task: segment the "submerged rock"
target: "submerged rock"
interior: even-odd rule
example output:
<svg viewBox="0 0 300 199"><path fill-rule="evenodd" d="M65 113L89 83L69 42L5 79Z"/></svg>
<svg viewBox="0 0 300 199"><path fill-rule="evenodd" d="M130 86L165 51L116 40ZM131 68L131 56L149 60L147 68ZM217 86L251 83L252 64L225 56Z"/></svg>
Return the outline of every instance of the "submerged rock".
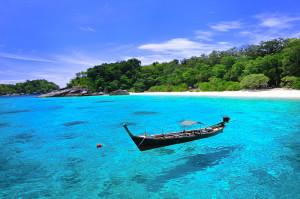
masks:
<svg viewBox="0 0 300 199"><path fill-rule="evenodd" d="M129 95L129 92L127 90L123 90L119 89L119 90L114 91L109 94L110 95Z"/></svg>

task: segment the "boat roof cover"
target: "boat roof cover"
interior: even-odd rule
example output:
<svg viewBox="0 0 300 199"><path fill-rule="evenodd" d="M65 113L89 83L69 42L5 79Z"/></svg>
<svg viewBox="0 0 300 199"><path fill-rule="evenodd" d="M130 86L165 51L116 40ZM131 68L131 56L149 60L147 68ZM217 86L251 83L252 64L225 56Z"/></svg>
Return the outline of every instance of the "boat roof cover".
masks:
<svg viewBox="0 0 300 199"><path fill-rule="evenodd" d="M180 123L183 125L189 125L189 126L193 125L197 123L199 124L203 124L203 123L195 121L185 120L184 121Z"/></svg>

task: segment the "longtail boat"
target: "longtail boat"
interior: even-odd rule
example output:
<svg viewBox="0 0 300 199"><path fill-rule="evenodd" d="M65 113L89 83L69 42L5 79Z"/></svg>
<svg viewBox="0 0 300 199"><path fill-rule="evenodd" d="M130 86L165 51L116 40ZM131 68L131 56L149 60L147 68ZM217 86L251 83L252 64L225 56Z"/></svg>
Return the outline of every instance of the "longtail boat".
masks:
<svg viewBox="0 0 300 199"><path fill-rule="evenodd" d="M200 128L196 128L191 130L188 130L184 129L183 131L167 133L157 134L151 135L147 135L146 132L142 135L133 135L129 130L125 122L123 125L124 127L127 132L140 151L143 151L161 147L163 147L176 144L183 143L200 139L211 137L223 132L224 127L225 129L225 124L229 122L230 118L228 117L223 117L223 121L214 125L203 128L201 128L201 125L203 125L203 123L195 121L184 120L181 124L183 126L193 126L200 123Z"/></svg>

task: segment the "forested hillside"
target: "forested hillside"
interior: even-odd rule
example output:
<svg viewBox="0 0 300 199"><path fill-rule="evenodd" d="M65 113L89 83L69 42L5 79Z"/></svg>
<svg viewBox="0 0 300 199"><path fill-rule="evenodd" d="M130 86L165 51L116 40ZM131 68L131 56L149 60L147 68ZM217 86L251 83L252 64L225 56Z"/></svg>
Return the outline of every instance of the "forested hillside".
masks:
<svg viewBox="0 0 300 199"><path fill-rule="evenodd" d="M263 41L258 45L248 45L237 48L235 47L226 51L219 51L215 50L207 55L203 54L197 57L192 57L188 59L184 59L180 61L176 59L170 62L159 63L155 62L150 65L142 66L140 61L136 59L112 63L106 63L89 68L86 72L81 72L77 73L75 78L70 81L67 87L79 86L88 88L93 91L100 91L109 92L118 89L126 89L137 92L148 91L185 91L193 88L199 91L213 91L236 90L244 88L279 87L288 87L300 89L300 66L299 62L300 56L300 39L295 38L289 39L284 39L280 38L269 41Z"/></svg>
<svg viewBox="0 0 300 199"><path fill-rule="evenodd" d="M22 83L17 83L16 85L8 84L0 84L0 95L15 94L39 94L53 91L59 89L59 86L52 82L48 82L47 80L31 80L33 81L27 80L26 82Z"/></svg>
<svg viewBox="0 0 300 199"><path fill-rule="evenodd" d="M231 49L226 51L213 51L208 55L203 54L198 57L193 57L186 59L180 61L176 59L170 62L162 63L155 62L151 65L141 66L141 62L136 59L113 63L97 65L84 72L77 73L75 78L68 84L68 87L77 86L87 87L91 90L96 91L112 91L118 89L126 89L138 92L145 91L185 91L191 88L196 88L200 91L213 91L236 90L243 88L257 88L270 86L274 87L285 86L300 89L300 67L299 63L300 55L300 39L282 39L280 38L265 42L262 42L258 45L249 45Z"/></svg>

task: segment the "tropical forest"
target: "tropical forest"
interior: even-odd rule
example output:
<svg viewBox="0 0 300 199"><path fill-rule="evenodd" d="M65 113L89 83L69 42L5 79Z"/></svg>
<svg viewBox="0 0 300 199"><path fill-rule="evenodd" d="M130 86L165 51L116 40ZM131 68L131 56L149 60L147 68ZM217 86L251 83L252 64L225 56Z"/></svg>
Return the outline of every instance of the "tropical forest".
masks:
<svg viewBox="0 0 300 199"><path fill-rule="evenodd" d="M47 82L49 81L42 79L44 80L31 80L33 81L27 80L26 82L22 83L17 83L16 85L8 84L0 84L0 95L15 94L40 94L49 92L59 89L59 86L52 82Z"/></svg>
<svg viewBox="0 0 300 199"><path fill-rule="evenodd" d="M105 63L89 68L85 71L76 73L76 77L71 80L66 87L72 87L76 86L85 87L92 91L97 91L110 92L119 89L125 89L134 92L139 92L148 91L152 92L193 91L234 91L242 89L256 89L270 87L284 87L296 89L300 89L300 39L296 38L283 39L279 38L268 41L262 41L257 45L249 45L238 47L234 47L225 51L220 51L214 50L209 55L204 54L181 60L174 59L173 61L160 63L156 62L149 65L142 66L140 61L134 58L129 60L112 63Z"/></svg>

